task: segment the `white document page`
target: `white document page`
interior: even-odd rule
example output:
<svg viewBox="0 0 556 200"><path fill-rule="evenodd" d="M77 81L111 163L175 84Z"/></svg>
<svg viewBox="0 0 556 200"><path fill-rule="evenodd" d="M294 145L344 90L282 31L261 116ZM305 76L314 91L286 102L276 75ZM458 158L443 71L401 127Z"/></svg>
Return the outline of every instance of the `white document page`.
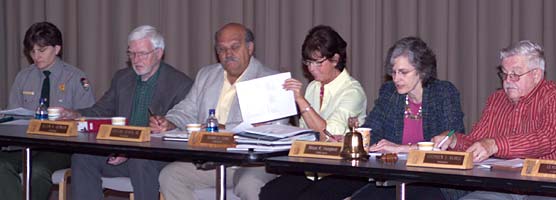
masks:
<svg viewBox="0 0 556 200"><path fill-rule="evenodd" d="M500 166L512 168L518 168L523 166L524 159L517 158L508 160L504 159L494 158L490 158L481 162L475 163L473 164L481 168L491 168L495 165Z"/></svg>
<svg viewBox="0 0 556 200"><path fill-rule="evenodd" d="M252 128L254 127L249 123L245 121L243 121L243 122L236 126L231 130L233 133L237 133L242 132L247 129Z"/></svg>
<svg viewBox="0 0 556 200"><path fill-rule="evenodd" d="M235 84L241 110L244 122L253 123L263 122L282 118L297 114L297 111L293 92L283 89L283 84L287 78L291 78L291 74L288 72L278 74L241 82Z"/></svg>

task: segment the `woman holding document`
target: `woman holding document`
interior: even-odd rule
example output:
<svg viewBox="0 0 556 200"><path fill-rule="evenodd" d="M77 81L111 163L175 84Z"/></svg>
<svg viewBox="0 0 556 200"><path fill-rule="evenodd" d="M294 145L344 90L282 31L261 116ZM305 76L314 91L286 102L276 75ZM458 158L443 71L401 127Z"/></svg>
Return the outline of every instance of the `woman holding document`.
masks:
<svg viewBox="0 0 556 200"><path fill-rule="evenodd" d="M463 115L461 109L459 93L455 86L449 82L436 79L436 60L435 55L425 42L415 37L406 37L396 42L389 50L385 62L386 71L393 79L382 85L378 98L373 109L367 116L364 126L372 129L372 142L377 142L371 146L368 151L392 153L407 152L412 149L417 149L416 142L429 141L433 137L446 131L464 132ZM359 191L355 193L352 199L368 199L369 197L392 198L396 196L395 187L377 187L373 181ZM411 184L406 187L408 199L443 199L439 188L427 187Z"/></svg>
<svg viewBox="0 0 556 200"><path fill-rule="evenodd" d="M364 122L366 107L366 96L362 87L358 81L351 77L346 69L346 48L347 44L335 30L328 26L319 25L311 29L306 37L302 47L303 64L314 78L308 85L304 96L301 82L292 78L285 81L284 88L293 92L301 116L300 123L301 127L312 129L319 132L321 141L338 141L348 129L348 118L356 115L359 122ZM296 175L284 175L266 184L261 190L260 199L341 199L347 197L354 191L361 187L366 183L364 179L331 176L315 181L307 179L304 174ZM335 183L339 180L349 183L340 185ZM331 186L335 190L330 190Z"/></svg>
<svg viewBox="0 0 556 200"><path fill-rule="evenodd" d="M346 68L346 48L347 44L336 31L330 27L321 25L313 28L306 37L302 47L302 62L314 79L307 86L305 95L303 95L302 88L303 84L298 80L291 78L286 80L284 84L284 88L294 92L294 97L300 112L301 117L300 122L301 127L312 129L321 133L321 140L331 140L330 136L324 133L325 129L334 136L341 136L348 131L348 118L356 115L359 122L363 122L365 118L366 102L366 96L362 87L359 82L350 76Z"/></svg>

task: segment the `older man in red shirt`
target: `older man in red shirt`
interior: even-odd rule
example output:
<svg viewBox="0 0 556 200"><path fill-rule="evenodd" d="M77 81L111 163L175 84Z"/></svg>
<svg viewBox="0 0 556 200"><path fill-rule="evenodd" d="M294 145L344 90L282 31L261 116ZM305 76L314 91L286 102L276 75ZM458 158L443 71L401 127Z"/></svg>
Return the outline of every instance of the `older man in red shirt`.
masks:
<svg viewBox="0 0 556 200"><path fill-rule="evenodd" d="M479 162L485 160L492 156L500 158L527 158L556 159L556 82L545 80L544 75L545 70L544 51L539 45L529 41L521 41L500 51L501 64L499 76L503 82L503 88L497 91L489 97L481 118L474 126L469 135L457 134L442 145L440 149L449 149L459 151L473 152L473 162ZM517 196L513 194L505 194L490 192L474 192L463 199L510 199ZM434 145L438 145L445 136L446 132L433 138ZM518 195L520 199L525 196Z"/></svg>

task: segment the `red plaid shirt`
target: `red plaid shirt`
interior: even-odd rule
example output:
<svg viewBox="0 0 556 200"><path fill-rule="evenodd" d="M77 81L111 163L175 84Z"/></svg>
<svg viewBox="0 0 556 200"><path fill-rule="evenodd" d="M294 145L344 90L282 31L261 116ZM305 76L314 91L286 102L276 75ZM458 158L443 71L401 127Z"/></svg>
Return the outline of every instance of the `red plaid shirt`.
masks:
<svg viewBox="0 0 556 200"><path fill-rule="evenodd" d="M481 118L474 126L472 131L468 135L457 134L457 143L454 150L464 151L477 141L484 138L489 138L494 139L498 148L498 152L493 156L501 158L527 158L556 159L556 83L547 80L543 80L526 96L521 98L517 103L513 103L507 96L503 90L498 90L489 97Z"/></svg>

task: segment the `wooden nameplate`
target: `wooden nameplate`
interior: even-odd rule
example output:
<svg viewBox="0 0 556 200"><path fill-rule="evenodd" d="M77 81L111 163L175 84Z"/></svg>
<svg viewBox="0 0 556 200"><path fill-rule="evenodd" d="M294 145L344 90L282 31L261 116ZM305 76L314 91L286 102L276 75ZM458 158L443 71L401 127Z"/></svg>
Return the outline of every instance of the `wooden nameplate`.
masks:
<svg viewBox="0 0 556 200"><path fill-rule="evenodd" d="M150 132L151 132L149 127L129 126L117 126L105 124L102 124L99 129L96 139L107 140L127 141L132 142L145 142L150 141Z"/></svg>
<svg viewBox="0 0 556 200"><path fill-rule="evenodd" d="M342 148L343 144L340 142L325 142L303 141L294 141L289 152L289 156L296 157L322 158L329 159L343 159L340 155Z"/></svg>
<svg viewBox="0 0 556 200"><path fill-rule="evenodd" d="M458 169L473 169L473 163L472 156L471 152L440 151L430 151L410 150L408 156L406 166L425 167L439 168Z"/></svg>
<svg viewBox="0 0 556 200"><path fill-rule="evenodd" d="M55 136L77 136L77 123L74 121L60 121L40 120L32 119L29 123L28 130L27 128L27 133L31 134L35 134Z"/></svg>
<svg viewBox="0 0 556 200"><path fill-rule="evenodd" d="M527 158L529 159L525 159L521 173L522 176L547 177L548 178L556 178L556 160L547 160L535 159L531 159Z"/></svg>
<svg viewBox="0 0 556 200"><path fill-rule="evenodd" d="M235 137L234 139L234 134L229 132L207 132L202 131L198 132L194 132L190 134L189 138L188 145L195 147L221 148L232 148L236 146Z"/></svg>

